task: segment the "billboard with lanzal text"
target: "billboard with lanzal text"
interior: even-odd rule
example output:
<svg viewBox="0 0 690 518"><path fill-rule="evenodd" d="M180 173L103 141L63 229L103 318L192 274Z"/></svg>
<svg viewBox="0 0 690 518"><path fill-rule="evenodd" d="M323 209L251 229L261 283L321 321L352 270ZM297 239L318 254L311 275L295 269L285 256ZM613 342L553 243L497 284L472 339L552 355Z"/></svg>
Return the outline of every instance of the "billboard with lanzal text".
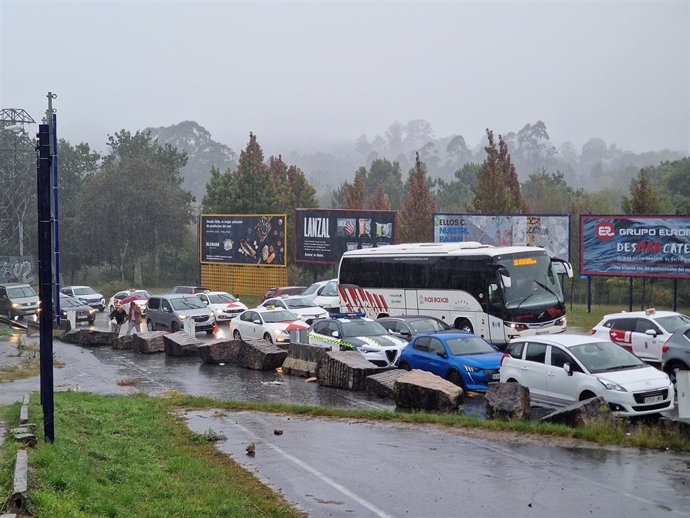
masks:
<svg viewBox="0 0 690 518"><path fill-rule="evenodd" d="M570 260L570 215L510 214L493 214L437 213L433 215L434 241L445 243L468 241L473 241L496 246L536 246L544 248L550 256Z"/></svg>
<svg viewBox="0 0 690 518"><path fill-rule="evenodd" d="M581 274L587 275L660 277L673 278L690 278L690 216L638 216L616 215L581 215L580 220Z"/></svg>
<svg viewBox="0 0 690 518"><path fill-rule="evenodd" d="M295 209L295 262L336 265L345 251L357 249L384 246L395 243L396 229L396 211L329 209Z"/></svg>
<svg viewBox="0 0 690 518"><path fill-rule="evenodd" d="M200 218L200 259L202 263L218 263L242 265L257 265L281 267L286 267L286 214L249 215L243 214L202 214Z"/></svg>

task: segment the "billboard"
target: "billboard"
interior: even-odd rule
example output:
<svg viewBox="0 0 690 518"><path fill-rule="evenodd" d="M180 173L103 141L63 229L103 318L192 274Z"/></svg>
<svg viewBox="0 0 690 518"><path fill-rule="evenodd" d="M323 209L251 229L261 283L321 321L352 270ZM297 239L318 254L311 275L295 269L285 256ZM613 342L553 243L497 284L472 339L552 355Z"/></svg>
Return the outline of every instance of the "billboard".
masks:
<svg viewBox="0 0 690 518"><path fill-rule="evenodd" d="M475 241L485 244L497 246L536 246L544 248L550 256L570 260L570 215L510 214L497 214L493 215L456 213L437 213L433 215L434 241L443 243L469 241Z"/></svg>
<svg viewBox="0 0 690 518"><path fill-rule="evenodd" d="M580 221L581 275L629 276L679 278L690 278L690 216L671 216L581 215Z"/></svg>
<svg viewBox="0 0 690 518"><path fill-rule="evenodd" d="M219 263L241 265L258 265L280 267L286 267L286 214L251 215L241 214L201 214L200 219L200 263Z"/></svg>
<svg viewBox="0 0 690 518"><path fill-rule="evenodd" d="M295 259L296 263L338 264L343 253L349 250L382 246L394 244L396 233L396 211L328 209L296 209L295 236Z"/></svg>

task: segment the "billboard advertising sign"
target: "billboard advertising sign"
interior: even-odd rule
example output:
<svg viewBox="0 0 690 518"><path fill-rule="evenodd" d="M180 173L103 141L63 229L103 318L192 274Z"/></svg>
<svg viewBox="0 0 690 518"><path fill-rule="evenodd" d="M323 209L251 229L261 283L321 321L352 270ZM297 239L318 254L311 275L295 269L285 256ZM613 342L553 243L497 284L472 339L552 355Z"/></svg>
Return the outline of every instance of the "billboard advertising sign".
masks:
<svg viewBox="0 0 690 518"><path fill-rule="evenodd" d="M600 216L582 215L580 219L581 273L585 275L630 276L680 278L690 278L690 216L634 216L618 215Z"/></svg>
<svg viewBox="0 0 690 518"><path fill-rule="evenodd" d="M437 213L433 215L434 237L435 242L447 243L467 241L475 241L485 244L497 246L536 246L544 248L550 256L570 260L570 215L546 215L498 214L494 215L454 213Z"/></svg>
<svg viewBox="0 0 690 518"><path fill-rule="evenodd" d="M295 235L296 233L295 259L296 263L338 264L343 253L349 250L382 246L394 244L396 233L396 211L380 211L329 209L296 209Z"/></svg>
<svg viewBox="0 0 690 518"><path fill-rule="evenodd" d="M286 214L253 215L239 214L202 214L200 218L200 259L202 263L218 263L242 265L257 265L281 267L286 267Z"/></svg>

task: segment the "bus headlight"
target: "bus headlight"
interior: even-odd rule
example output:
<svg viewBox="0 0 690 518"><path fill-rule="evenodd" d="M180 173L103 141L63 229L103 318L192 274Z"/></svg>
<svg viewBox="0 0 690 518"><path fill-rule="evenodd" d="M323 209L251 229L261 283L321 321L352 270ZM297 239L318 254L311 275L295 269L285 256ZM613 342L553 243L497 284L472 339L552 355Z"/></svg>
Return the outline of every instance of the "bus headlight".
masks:
<svg viewBox="0 0 690 518"><path fill-rule="evenodd" d="M527 324L505 322L504 325L519 332L522 331L526 331L528 328Z"/></svg>
<svg viewBox="0 0 690 518"><path fill-rule="evenodd" d="M565 326L567 322L567 320L565 316L558 319L554 322L554 325L559 326Z"/></svg>

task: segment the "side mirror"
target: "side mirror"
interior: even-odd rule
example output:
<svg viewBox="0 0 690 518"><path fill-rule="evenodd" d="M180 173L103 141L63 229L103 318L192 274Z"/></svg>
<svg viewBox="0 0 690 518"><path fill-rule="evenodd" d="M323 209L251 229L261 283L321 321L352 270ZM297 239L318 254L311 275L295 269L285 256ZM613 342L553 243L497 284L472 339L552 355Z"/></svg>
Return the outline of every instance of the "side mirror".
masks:
<svg viewBox="0 0 690 518"><path fill-rule="evenodd" d="M204 299L202 299L202 303L207 306L209 305L209 301L208 301Z"/></svg>
<svg viewBox="0 0 690 518"><path fill-rule="evenodd" d="M649 330L646 330L645 334L649 336L655 337L657 336L657 332L656 331L652 329L647 329Z"/></svg>
<svg viewBox="0 0 690 518"><path fill-rule="evenodd" d="M411 332L410 332L406 330L402 330L404 331L400 331L400 335L403 336L410 337L412 336Z"/></svg>
<svg viewBox="0 0 690 518"><path fill-rule="evenodd" d="M261 324L261 320L257 319L258 320L254 320L253 323L259 325Z"/></svg>
<svg viewBox="0 0 690 518"><path fill-rule="evenodd" d="M571 366L569 362L565 362L563 366L564 371L566 372L568 376L572 376L573 374L573 370L572 372Z"/></svg>
<svg viewBox="0 0 690 518"><path fill-rule="evenodd" d="M509 270L503 266L500 266L497 270L501 278L503 284L505 288L510 288L512 284Z"/></svg>
<svg viewBox="0 0 690 518"><path fill-rule="evenodd" d="M339 338L339 332L337 331L333 331L332 334L332 336L337 338L338 336Z"/></svg>
<svg viewBox="0 0 690 518"><path fill-rule="evenodd" d="M437 354L438 356L445 359L448 358L448 354L444 351L441 351L437 352Z"/></svg>

